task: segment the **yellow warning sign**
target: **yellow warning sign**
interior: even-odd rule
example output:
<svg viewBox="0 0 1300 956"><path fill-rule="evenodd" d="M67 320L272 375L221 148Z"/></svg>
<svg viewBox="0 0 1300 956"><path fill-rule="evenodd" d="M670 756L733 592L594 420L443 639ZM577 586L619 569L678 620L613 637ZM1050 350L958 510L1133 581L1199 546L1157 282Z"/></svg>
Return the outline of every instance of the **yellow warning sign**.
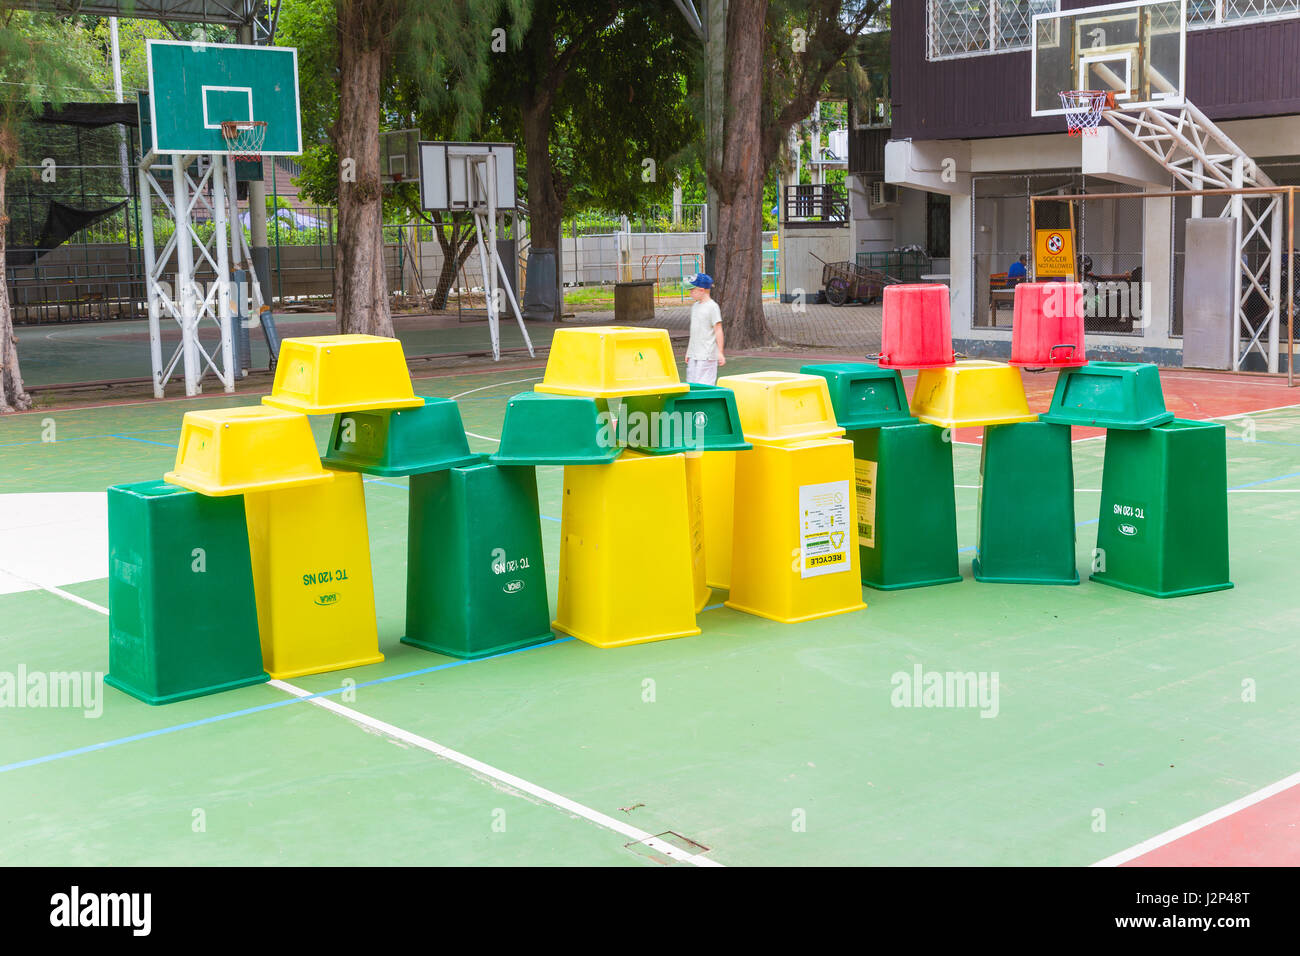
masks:
<svg viewBox="0 0 1300 956"><path fill-rule="evenodd" d="M1035 274L1038 278L1049 277L1075 277L1075 246L1073 230L1057 228L1037 229L1035 240Z"/></svg>

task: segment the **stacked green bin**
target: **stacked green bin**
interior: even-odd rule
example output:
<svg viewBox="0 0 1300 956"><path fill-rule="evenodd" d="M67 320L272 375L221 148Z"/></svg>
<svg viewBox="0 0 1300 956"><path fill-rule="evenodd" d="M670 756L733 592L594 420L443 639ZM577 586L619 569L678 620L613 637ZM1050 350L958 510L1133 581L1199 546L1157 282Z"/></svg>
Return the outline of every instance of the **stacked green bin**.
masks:
<svg viewBox="0 0 1300 956"><path fill-rule="evenodd" d="M365 473L383 477L402 477L475 462L478 458L470 452L457 404L453 400L425 397L423 406L404 409L384 409L344 413L335 416L328 446L323 462L330 468Z"/></svg>
<svg viewBox="0 0 1300 956"><path fill-rule="evenodd" d="M800 373L818 375L826 379L837 421L854 445L861 583L878 590L895 590L961 581L958 560L952 446L940 428L916 421L908 412L908 402L900 372L869 363L840 363L804 366Z"/></svg>
<svg viewBox="0 0 1300 956"><path fill-rule="evenodd" d="M1226 428L1221 424L1177 419L1146 431L1108 431L1093 581L1155 597L1166 598L1232 588L1229 573L1226 479Z"/></svg>
<svg viewBox="0 0 1300 956"><path fill-rule="evenodd" d="M501 468L470 452L458 406L453 399L425 398L423 407L336 414L324 463L332 467L387 477L409 476L407 594L405 643L454 657L479 658L551 639L540 538L540 520L533 468Z"/></svg>
<svg viewBox="0 0 1300 956"><path fill-rule="evenodd" d="M977 581L992 583L1075 585L1080 582L1076 564L1071 431L1068 426L1038 421L985 427L981 458L981 486L978 513L978 546L972 569Z"/></svg>
<svg viewBox="0 0 1300 956"><path fill-rule="evenodd" d="M1226 430L1224 425L1175 419L1166 408L1156 365L1140 363L1099 362L1061 372L1049 412L1040 420L1107 428L1097 543L1092 581L1152 596L1166 598L1230 588L1226 493Z"/></svg>
<svg viewBox="0 0 1300 956"><path fill-rule="evenodd" d="M475 463L411 477L408 536L407 631L401 642L466 660L484 657L552 640L535 473L532 467L497 466L483 457Z"/></svg>
<svg viewBox="0 0 1300 956"><path fill-rule="evenodd" d="M188 491L160 480L115 486L108 489L110 650L107 684L155 706L269 680L263 668L243 496L211 497Z"/></svg>

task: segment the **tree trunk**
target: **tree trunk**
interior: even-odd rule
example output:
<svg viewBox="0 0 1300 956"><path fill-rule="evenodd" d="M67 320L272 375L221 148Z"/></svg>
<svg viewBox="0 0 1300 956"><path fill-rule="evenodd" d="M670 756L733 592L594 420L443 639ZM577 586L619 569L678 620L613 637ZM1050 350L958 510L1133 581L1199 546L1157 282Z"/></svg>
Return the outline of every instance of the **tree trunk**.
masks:
<svg viewBox="0 0 1300 956"><path fill-rule="evenodd" d="M528 174L528 198L532 248L557 249L563 213L549 150L549 142L552 125L552 102L548 94L537 98L529 97L522 106L522 126Z"/></svg>
<svg viewBox="0 0 1300 956"><path fill-rule="evenodd" d="M363 333L394 337L383 252L382 221L382 187L379 171L379 145L380 81L384 50L376 42L364 42L373 37L373 30L366 22L366 4L360 0L342 0L338 10L340 34L339 118L334 130L339 161L339 221L335 251L335 308L340 333Z"/></svg>
<svg viewBox="0 0 1300 956"><path fill-rule="evenodd" d="M730 0L727 16L727 70L724 99L725 123L721 168L714 173L719 205L718 211L715 294L723 316L727 348L742 349L765 345L772 341L762 309L762 206L765 171L761 132L763 42L768 0Z"/></svg>
<svg viewBox="0 0 1300 956"><path fill-rule="evenodd" d="M0 413L25 410L31 408L31 398L24 388L20 369L7 283L7 270L3 268L6 258L6 245L8 218L6 214L5 191L8 169L4 164L0 164Z"/></svg>

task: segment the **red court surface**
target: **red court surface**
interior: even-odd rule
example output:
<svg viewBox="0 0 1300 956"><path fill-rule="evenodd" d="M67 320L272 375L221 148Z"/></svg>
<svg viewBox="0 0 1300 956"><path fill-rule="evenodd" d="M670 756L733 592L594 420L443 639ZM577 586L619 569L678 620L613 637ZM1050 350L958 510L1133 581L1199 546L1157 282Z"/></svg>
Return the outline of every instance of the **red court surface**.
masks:
<svg viewBox="0 0 1300 956"><path fill-rule="evenodd" d="M1264 866L1300 866L1300 785L1291 787L1194 830L1121 864L1125 866L1157 867L1219 866L1228 867Z"/></svg>

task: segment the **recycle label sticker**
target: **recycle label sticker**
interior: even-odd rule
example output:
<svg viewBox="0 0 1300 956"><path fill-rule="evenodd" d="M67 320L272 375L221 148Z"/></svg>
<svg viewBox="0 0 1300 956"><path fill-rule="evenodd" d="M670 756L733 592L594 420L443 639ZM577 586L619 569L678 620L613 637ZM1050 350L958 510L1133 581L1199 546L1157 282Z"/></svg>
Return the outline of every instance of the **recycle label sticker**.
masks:
<svg viewBox="0 0 1300 956"><path fill-rule="evenodd" d="M861 547L875 548L875 492L878 463L868 459L855 459L855 477L857 500L858 542Z"/></svg>
<svg viewBox="0 0 1300 956"><path fill-rule="evenodd" d="M799 486L799 512L800 572L802 578L851 571L850 548L853 541L850 519L851 488L848 480Z"/></svg>

